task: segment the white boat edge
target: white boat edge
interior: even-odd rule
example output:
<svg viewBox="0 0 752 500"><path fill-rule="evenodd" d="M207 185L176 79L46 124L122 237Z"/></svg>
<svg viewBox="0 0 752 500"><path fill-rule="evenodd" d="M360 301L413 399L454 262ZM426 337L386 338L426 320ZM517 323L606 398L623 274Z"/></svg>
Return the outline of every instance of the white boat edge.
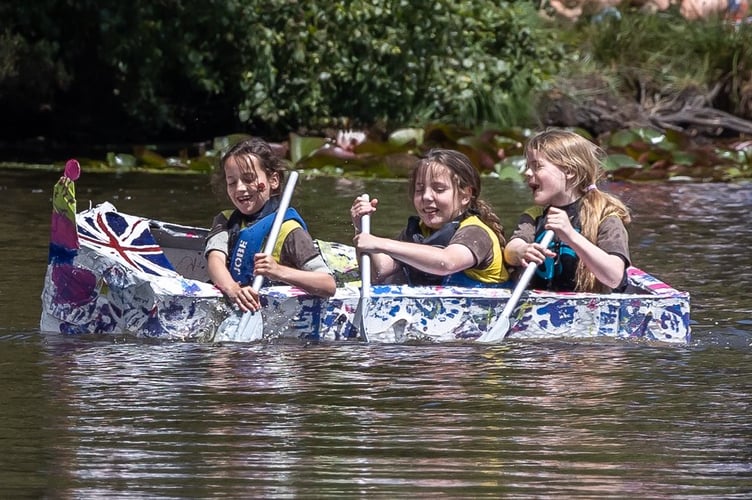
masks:
<svg viewBox="0 0 752 500"><path fill-rule="evenodd" d="M238 316L226 303L218 289L207 282L203 246L206 229L141 218L120 213L108 202L75 214L79 230L85 219L116 214L131 223L146 226L175 270L155 275L139 271L124 260L121 251L87 241L78 234L80 245L70 262L62 263L53 258L53 244L42 295L43 310L40 325L41 331L68 334L103 333L123 333L174 340L213 341L218 338L243 341L235 337L217 335L236 324ZM600 338L635 339L685 345L691 340L689 294L678 290L640 269L633 267L628 270L629 282L628 293L611 295L533 291L525 292L512 316L512 326L507 339ZM429 342L473 342L494 324L510 295L507 289L440 287L375 286L365 303L364 323L371 343ZM285 337L317 341L358 341L359 336L351 323L360 295L354 248L337 243L317 241L326 260L334 270L339 285L336 294L329 299L313 298L295 287L271 286L262 288L264 339Z"/></svg>

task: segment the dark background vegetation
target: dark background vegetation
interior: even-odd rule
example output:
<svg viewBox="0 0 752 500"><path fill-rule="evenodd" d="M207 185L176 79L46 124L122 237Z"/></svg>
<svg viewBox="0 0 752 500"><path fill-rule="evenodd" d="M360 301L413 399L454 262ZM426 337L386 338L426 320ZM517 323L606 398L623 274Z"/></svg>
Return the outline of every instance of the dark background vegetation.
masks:
<svg viewBox="0 0 752 500"><path fill-rule="evenodd" d="M355 128L383 138L396 129L439 123L475 130L552 126L579 127L597 139L621 129L650 129L717 141L743 141L752 130L752 27L713 19L688 23L674 9L653 15L623 7L621 18L584 18L572 24L544 16L537 1L445 0L350 0L304 1L282 0L76 0L14 0L0 4L0 152L5 160L58 160L63 151L108 150L125 144L192 143L241 132L283 142L292 131L302 135L331 135L332 130Z"/></svg>
<svg viewBox="0 0 752 500"><path fill-rule="evenodd" d="M292 130L326 126L413 125L428 119L456 120L466 123L498 120L497 105L509 101L518 86L525 92L557 73L564 51L538 22L532 5L525 2L464 1L332 1L312 2L278 1L137 0L132 2L39 0L34 2L16 2L0 7L3 23L0 85L4 114L2 135L13 139L43 135L71 141L97 142L102 141L195 140L218 134L243 130L274 137Z"/></svg>

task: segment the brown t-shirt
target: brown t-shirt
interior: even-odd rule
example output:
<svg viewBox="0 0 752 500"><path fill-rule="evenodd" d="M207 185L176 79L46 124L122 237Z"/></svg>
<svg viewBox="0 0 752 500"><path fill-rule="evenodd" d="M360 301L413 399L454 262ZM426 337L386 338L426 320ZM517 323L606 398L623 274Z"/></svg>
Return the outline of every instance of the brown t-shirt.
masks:
<svg viewBox="0 0 752 500"><path fill-rule="evenodd" d="M598 233L596 245L602 249L607 253L617 255L623 259L626 265L630 265L630 257L628 245L628 238L627 231L620 218L614 216L610 216L603 220L598 229ZM528 214L523 214L520 218L518 225L510 239L519 238L528 243L534 242L536 235L536 221Z"/></svg>
<svg viewBox="0 0 752 500"><path fill-rule="evenodd" d="M475 261L474 269L485 269L493 262L493 243L487 232L481 227L472 224L459 227L450 240L447 246L453 244L459 244L468 248L473 256ZM436 276L423 273L425 277L412 284L417 285L436 285L442 283L444 276ZM400 241L413 242L407 234L407 229L404 229L397 238Z"/></svg>
<svg viewBox="0 0 752 500"><path fill-rule="evenodd" d="M616 216L609 216L602 220L598 228L598 234L595 244L607 253L620 257L625 262L625 271L620 288L626 285L626 268L631 264L628 243L628 233L621 219ZM543 277L537 272L531 281L531 288L559 291L573 291L575 287L575 271L579 258L559 250L560 255L557 259L554 276ZM534 242L539 233L543 232L543 228L538 228L539 222L543 216L541 207L535 207L523 213L519 220L516 228L510 239L519 238L528 243ZM579 228L579 203L576 202L566 207L562 207L568 214L574 228ZM542 213L535 218L534 213Z"/></svg>

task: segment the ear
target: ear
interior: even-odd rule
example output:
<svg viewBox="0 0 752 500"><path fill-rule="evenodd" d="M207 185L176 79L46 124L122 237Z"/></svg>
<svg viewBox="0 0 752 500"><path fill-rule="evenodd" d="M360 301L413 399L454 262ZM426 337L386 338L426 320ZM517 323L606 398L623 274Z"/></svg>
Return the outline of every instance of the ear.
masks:
<svg viewBox="0 0 752 500"><path fill-rule="evenodd" d="M470 203L472 199L472 188L468 187L465 187L467 188L461 190L460 197L461 204L463 207L467 207Z"/></svg>
<svg viewBox="0 0 752 500"><path fill-rule="evenodd" d="M280 177L278 172L273 172L272 174L268 176L269 187L270 187L271 192L274 192L278 190L280 186Z"/></svg>

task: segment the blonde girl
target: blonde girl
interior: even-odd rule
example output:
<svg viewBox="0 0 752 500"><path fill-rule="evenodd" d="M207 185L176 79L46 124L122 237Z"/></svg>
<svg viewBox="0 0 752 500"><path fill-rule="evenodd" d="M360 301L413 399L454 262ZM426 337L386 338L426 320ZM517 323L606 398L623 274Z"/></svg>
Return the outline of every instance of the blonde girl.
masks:
<svg viewBox="0 0 752 500"><path fill-rule="evenodd" d="M602 162L605 156L604 151L590 141L573 132L560 129L550 129L533 136L526 145L525 152L526 160L525 179L532 192L534 206L523 213L504 253L506 262L513 266L526 266L530 261L540 265L530 287L558 291L602 292L621 291L626 285L626 270L630 263L626 225L630 224L630 214L624 203L614 196L599 190L597 184L603 175ZM547 228L555 232L554 242L546 249L539 242Z"/></svg>

